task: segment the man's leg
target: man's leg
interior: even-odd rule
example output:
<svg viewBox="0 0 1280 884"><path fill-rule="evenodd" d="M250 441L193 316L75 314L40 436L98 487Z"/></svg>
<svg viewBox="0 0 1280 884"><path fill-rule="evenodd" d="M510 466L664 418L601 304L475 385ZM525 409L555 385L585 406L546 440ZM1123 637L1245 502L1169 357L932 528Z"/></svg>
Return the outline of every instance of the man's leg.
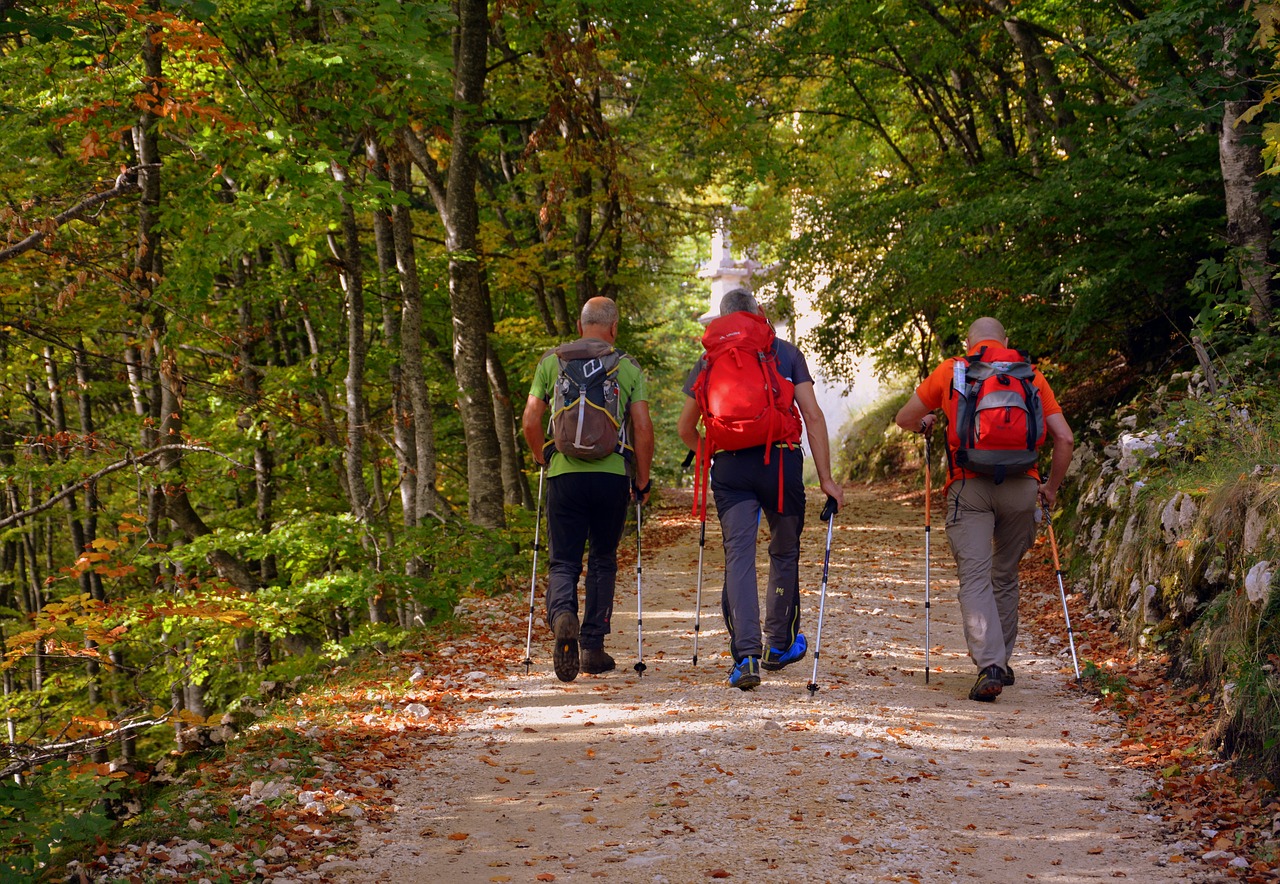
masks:
<svg viewBox="0 0 1280 884"><path fill-rule="evenodd" d="M777 484L773 463L765 470L769 475L760 490L764 513L771 530L769 549L770 569L765 604L764 639L768 647L784 652L789 649L799 632L800 614L800 593L799 570L800 540L804 523L803 457L798 450L790 451L776 450L772 457L781 458L784 469L784 498L781 514L777 512Z"/></svg>
<svg viewBox="0 0 1280 884"><path fill-rule="evenodd" d="M584 583L584 606L580 633L582 650L598 650L604 648L604 637L609 634L614 601L617 570L617 549L625 524L629 499L629 480L624 476L599 473L589 475L592 490L586 577Z"/></svg>
<svg viewBox="0 0 1280 884"><path fill-rule="evenodd" d="M771 529L769 549L770 560L769 583L766 591L764 637L770 648L785 652L791 645L799 631L800 615L799 570L799 541L803 524L803 515L781 515L769 510L764 510Z"/></svg>
<svg viewBox="0 0 1280 884"><path fill-rule="evenodd" d="M995 520L991 497L994 483L988 480L970 478L953 484L949 493L946 508L946 533L956 562L959 586L958 596L966 642L971 658L980 670L995 664L1003 668L1007 661L1004 639L992 584L993 535Z"/></svg>
<svg viewBox="0 0 1280 884"><path fill-rule="evenodd" d="M548 585L545 598L546 620L548 626L553 626L556 616L566 612L578 614L577 584L582 571L582 560L590 525L590 513L586 506L580 481L582 474L565 474L548 479L547 516L549 568Z"/></svg>
<svg viewBox="0 0 1280 884"><path fill-rule="evenodd" d="M730 649L735 663L748 656L760 657L763 652L757 582L755 566L757 533L760 511L759 504L753 500L743 500L719 511L725 558L725 575L722 596L722 610L730 637Z"/></svg>
<svg viewBox="0 0 1280 884"><path fill-rule="evenodd" d="M1034 540L1036 525L1034 518L1037 501L1037 485L1034 478L1023 476L1009 479L992 489L995 514L991 576L992 587L1005 647L1005 659L997 662L1006 667L1018 634L1018 609L1020 594L1018 568L1021 559Z"/></svg>

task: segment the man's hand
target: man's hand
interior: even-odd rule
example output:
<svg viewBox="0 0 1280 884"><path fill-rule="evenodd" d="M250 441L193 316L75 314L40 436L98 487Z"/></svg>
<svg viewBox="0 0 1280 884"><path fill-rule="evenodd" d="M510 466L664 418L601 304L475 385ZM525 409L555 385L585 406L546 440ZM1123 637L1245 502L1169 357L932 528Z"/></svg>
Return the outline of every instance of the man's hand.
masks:
<svg viewBox="0 0 1280 884"><path fill-rule="evenodd" d="M919 427L919 432L925 435L931 434L937 419L936 414L930 412L921 419Z"/></svg>
<svg viewBox="0 0 1280 884"><path fill-rule="evenodd" d="M820 486L823 492L829 497L834 499L837 503L837 509L844 506L844 494L843 487L833 479L828 478L824 480L820 480Z"/></svg>
<svg viewBox="0 0 1280 884"><path fill-rule="evenodd" d="M1049 510L1052 510L1056 499L1056 489L1051 489L1048 484L1043 484L1039 486L1038 493L1039 498L1043 506Z"/></svg>

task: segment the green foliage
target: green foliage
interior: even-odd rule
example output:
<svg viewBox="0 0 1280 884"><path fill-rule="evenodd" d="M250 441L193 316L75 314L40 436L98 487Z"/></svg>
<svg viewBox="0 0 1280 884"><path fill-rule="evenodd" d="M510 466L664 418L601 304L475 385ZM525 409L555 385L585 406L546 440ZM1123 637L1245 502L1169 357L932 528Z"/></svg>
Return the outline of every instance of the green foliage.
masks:
<svg viewBox="0 0 1280 884"><path fill-rule="evenodd" d="M923 458L919 434L907 434L894 425L894 416L912 394L904 391L877 401L852 418L840 431L840 442L834 453L833 473L843 481L867 482L888 476L896 476L921 467ZM935 447L933 453L938 454L942 449Z"/></svg>
<svg viewBox="0 0 1280 884"><path fill-rule="evenodd" d="M5 848L0 854L0 876L8 880L35 880L55 857L73 855L75 851L108 833L114 824L105 813L104 802L121 795L126 774L106 771L99 765L73 765L61 760L43 766L20 785L8 779L0 780L0 842Z"/></svg>
<svg viewBox="0 0 1280 884"><path fill-rule="evenodd" d="M1091 660L1085 660L1081 672L1082 679L1091 689L1104 698L1115 698L1123 700L1129 689L1128 679L1124 675L1114 673L1105 667L1101 667Z"/></svg>

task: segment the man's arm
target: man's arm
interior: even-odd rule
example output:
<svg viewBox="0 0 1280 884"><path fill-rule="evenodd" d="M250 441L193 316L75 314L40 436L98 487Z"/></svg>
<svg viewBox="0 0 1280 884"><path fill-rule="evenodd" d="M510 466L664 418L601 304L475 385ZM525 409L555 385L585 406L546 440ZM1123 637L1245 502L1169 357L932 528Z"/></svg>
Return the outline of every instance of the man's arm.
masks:
<svg viewBox="0 0 1280 884"><path fill-rule="evenodd" d="M843 488L832 477L830 461L830 449L827 426L824 414L817 402L812 382L803 382L795 386L794 398L802 416L810 449L821 488L828 496L834 498L839 506L843 506L844 500Z"/></svg>
<svg viewBox="0 0 1280 884"><path fill-rule="evenodd" d="M936 414L923 403L918 394L913 393L907 403L900 409L895 418L895 423L901 428L910 432L930 432L937 419Z"/></svg>
<svg viewBox="0 0 1280 884"><path fill-rule="evenodd" d="M698 429L698 425L701 415L697 401L692 397L687 397L677 422L677 430L682 441L690 451L696 451L699 446L701 435Z"/></svg>
<svg viewBox="0 0 1280 884"><path fill-rule="evenodd" d="M640 401L629 404L628 412L631 423L635 473L634 480L637 488L645 488L650 485L650 474L654 451L654 432L647 401ZM645 492L641 498L642 502L648 502L650 492Z"/></svg>
<svg viewBox="0 0 1280 884"><path fill-rule="evenodd" d="M545 433L543 421L548 405L545 401L530 394L527 399L522 418L522 429L524 437L532 452L535 461L541 466L546 466L543 456L545 442Z"/></svg>
<svg viewBox="0 0 1280 884"><path fill-rule="evenodd" d="M1046 429L1053 442L1049 478L1040 488L1040 496L1047 507L1052 508L1056 499L1056 495L1065 477L1073 456L1074 442L1073 432L1062 414L1058 413L1046 417Z"/></svg>

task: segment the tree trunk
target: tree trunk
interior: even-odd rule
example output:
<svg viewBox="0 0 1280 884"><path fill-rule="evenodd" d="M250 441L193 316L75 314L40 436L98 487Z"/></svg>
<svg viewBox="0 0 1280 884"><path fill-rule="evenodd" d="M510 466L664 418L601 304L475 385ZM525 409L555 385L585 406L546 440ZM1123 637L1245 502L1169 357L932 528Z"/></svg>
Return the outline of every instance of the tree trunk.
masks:
<svg viewBox="0 0 1280 884"><path fill-rule="evenodd" d="M508 380L504 366L491 346L486 364L487 364L494 406L494 415L502 461L502 478L505 502L509 505L531 508L535 505L523 468L523 460L518 442L519 433Z"/></svg>
<svg viewBox="0 0 1280 884"><path fill-rule="evenodd" d="M430 516L441 517L449 507L436 488L437 468L432 406L424 370L424 352L422 344L423 301L413 240L413 226L409 206L398 201L392 208L392 229L401 298L400 360L411 414L415 445L412 460L417 489L413 525ZM390 156L390 171L393 191L409 197L411 165L401 146Z"/></svg>
<svg viewBox="0 0 1280 884"><path fill-rule="evenodd" d="M344 186L341 201L341 246L337 244L335 235L330 235L331 249L340 263L340 277L347 303L347 341L348 369L345 381L347 420L345 471L350 502L354 514L361 523L368 523L369 492L364 477L365 414L364 387L367 344L364 332L364 301L359 232L353 207L348 195L353 187L345 170L335 162L331 164L332 176Z"/></svg>
<svg viewBox="0 0 1280 884"><path fill-rule="evenodd" d="M1242 0L1230 0L1224 5L1227 20L1218 28L1223 46L1221 73L1231 92L1223 104L1223 120L1219 140L1219 158L1225 193L1228 242L1239 252L1241 284L1249 295L1251 320L1256 330L1268 329L1272 318L1271 275L1267 266L1271 230L1263 211L1263 202L1258 187L1259 178L1263 174L1262 141L1256 124L1241 123L1240 118L1258 99L1251 56L1242 47L1242 29L1254 25L1243 9Z"/></svg>
<svg viewBox="0 0 1280 884"><path fill-rule="evenodd" d="M417 450L411 406L404 381L402 348L388 370L391 392L392 445L397 467L402 520L407 527L416 523L417 502L417 473L414 462L414 454ZM396 267L396 246L390 210L380 208L373 212L373 228L378 265L379 295L381 305L383 341L390 350L401 341L401 297L399 293L399 273ZM385 152L374 138L369 138L366 152L373 166L374 175L390 184L390 165Z"/></svg>
<svg viewBox="0 0 1280 884"><path fill-rule="evenodd" d="M1256 103L1253 99L1224 101L1223 122L1219 138L1219 158L1225 192L1228 242L1240 252L1240 273L1242 285L1249 295L1251 321L1255 329L1262 330L1269 328L1272 315L1271 273L1268 267L1268 247L1273 234L1263 212L1263 202L1257 185L1264 167L1261 151L1261 140L1255 125L1239 123L1240 116Z"/></svg>
<svg viewBox="0 0 1280 884"><path fill-rule="evenodd" d="M486 71L486 51L488 39L488 6L486 0L457 0L458 23L454 41L454 82L451 151L442 219L449 256L449 283L454 332L453 349L458 396L467 449L468 511L472 523L497 529L505 526L500 452L497 440L487 369L492 316L482 286L479 248L479 215L476 191L478 175L476 153Z"/></svg>

